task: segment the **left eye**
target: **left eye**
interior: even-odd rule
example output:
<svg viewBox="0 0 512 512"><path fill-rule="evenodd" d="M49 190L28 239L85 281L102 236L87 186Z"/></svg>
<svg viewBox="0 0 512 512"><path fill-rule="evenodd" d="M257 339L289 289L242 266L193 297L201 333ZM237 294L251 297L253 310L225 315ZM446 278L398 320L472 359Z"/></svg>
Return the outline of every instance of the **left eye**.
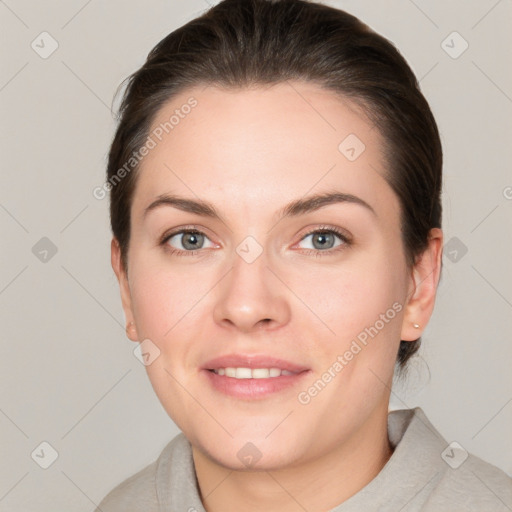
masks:
<svg viewBox="0 0 512 512"><path fill-rule="evenodd" d="M346 242L343 236L331 230L322 230L310 233L303 238L302 241L306 240L308 238L312 238L309 244L310 246L304 248L309 249L319 250L326 249L331 249L340 245ZM336 243L336 238L341 241L337 245L333 245Z"/></svg>

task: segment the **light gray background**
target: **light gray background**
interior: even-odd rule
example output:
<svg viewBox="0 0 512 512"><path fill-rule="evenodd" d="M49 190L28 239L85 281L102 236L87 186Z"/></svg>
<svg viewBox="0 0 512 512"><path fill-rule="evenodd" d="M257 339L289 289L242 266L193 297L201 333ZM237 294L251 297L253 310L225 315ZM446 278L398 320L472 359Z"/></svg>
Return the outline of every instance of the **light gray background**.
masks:
<svg viewBox="0 0 512 512"><path fill-rule="evenodd" d="M0 0L2 70L0 81L1 120L0 253L1 362L0 415L0 511L89 511L115 485L155 459L167 442L178 432L155 397L142 364L132 355L135 344L126 339L117 282L110 266L108 203L94 198L91 190L104 182L105 156L115 127L109 107L119 82L142 64L148 52L163 36L209 7L204 0L130 1L73 0L69 2ZM445 437L512 474L512 380L510 368L512 353L512 175L510 171L512 122L512 77L510 59L512 8L510 0L454 1L350 1L328 2L354 14L394 42L413 67L438 121L445 150L444 185L444 227L447 241L456 236L467 249L466 255L457 245L449 246L452 262L445 251L443 275L434 316L426 332L420 357L413 363L407 385L395 387L392 407L421 406ZM47 469L40 468L30 455L45 440L58 451L58 459ZM455 30L470 44L456 60L446 53L441 43ZM31 249L43 237L49 238L59 251L43 263ZM48 31L60 47L45 60L31 48L32 41L50 49L48 38L41 44L41 32ZM447 39L452 52L462 49L461 40Z"/></svg>

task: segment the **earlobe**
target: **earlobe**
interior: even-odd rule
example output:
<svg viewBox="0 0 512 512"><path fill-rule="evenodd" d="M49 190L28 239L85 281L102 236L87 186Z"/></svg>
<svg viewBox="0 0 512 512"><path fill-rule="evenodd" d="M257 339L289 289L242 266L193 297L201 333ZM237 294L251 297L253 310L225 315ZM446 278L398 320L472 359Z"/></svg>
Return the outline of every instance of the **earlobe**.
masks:
<svg viewBox="0 0 512 512"><path fill-rule="evenodd" d="M114 237L111 242L111 264L119 283L122 305L125 315L127 325L126 326L126 333L128 338L133 341L139 341L138 333L136 329L132 307L131 294L127 274L124 268L121 256L121 251L118 240Z"/></svg>
<svg viewBox="0 0 512 512"><path fill-rule="evenodd" d="M139 341L135 324L131 321L127 322L126 329L126 334L128 338L132 341Z"/></svg>
<svg viewBox="0 0 512 512"><path fill-rule="evenodd" d="M434 228L430 230L428 246L418 259L411 272L409 287L409 293L406 299L406 304L402 327L401 340L406 341L414 341L420 337L432 314L434 307L436 294L440 276L442 258L443 234L440 228Z"/></svg>

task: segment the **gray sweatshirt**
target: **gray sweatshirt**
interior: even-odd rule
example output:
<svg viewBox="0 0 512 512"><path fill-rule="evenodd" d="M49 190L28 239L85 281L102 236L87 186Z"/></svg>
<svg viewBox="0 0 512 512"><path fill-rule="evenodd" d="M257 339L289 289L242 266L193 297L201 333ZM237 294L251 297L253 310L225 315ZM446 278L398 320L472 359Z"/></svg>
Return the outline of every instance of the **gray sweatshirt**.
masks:
<svg viewBox="0 0 512 512"><path fill-rule="evenodd" d="M395 451L377 476L358 492L329 512L512 512L512 478L499 469L468 453L457 443L447 443L426 417L420 407L390 412L388 416L388 437ZM157 460L118 485L104 498L95 512L205 512L200 497L193 462L191 444L181 432L164 449Z"/></svg>

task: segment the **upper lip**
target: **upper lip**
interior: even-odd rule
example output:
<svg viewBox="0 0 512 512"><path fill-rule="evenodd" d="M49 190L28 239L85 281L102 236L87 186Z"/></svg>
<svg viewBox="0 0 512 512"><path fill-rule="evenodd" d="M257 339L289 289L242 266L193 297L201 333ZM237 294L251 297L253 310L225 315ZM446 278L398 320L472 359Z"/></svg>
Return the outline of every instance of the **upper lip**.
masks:
<svg viewBox="0 0 512 512"><path fill-rule="evenodd" d="M235 368L239 367L255 369L260 368L278 368L282 370L286 370L291 372L298 373L308 369L306 366L298 364L279 358L266 355L250 354L227 354L229 355L220 356L209 360L203 365L203 369L209 370L221 368L235 367Z"/></svg>

